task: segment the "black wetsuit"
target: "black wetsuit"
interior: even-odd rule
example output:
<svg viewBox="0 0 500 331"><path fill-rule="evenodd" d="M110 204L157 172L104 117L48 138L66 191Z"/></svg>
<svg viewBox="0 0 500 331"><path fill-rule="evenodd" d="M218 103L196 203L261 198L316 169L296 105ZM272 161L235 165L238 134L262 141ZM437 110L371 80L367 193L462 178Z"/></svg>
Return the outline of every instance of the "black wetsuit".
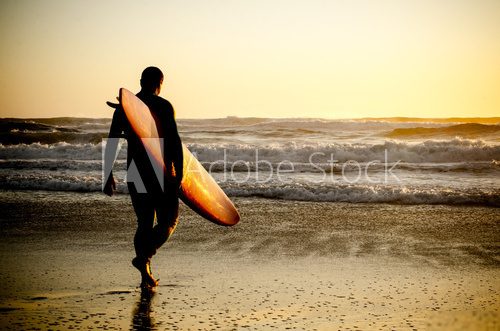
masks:
<svg viewBox="0 0 500 331"><path fill-rule="evenodd" d="M127 183L133 206L138 219L138 225L134 240L137 257L149 259L155 254L157 249L166 242L175 229L178 221L178 210L179 206L178 197L179 186L183 175L183 165L182 144L177 129L172 105L166 100L154 94L147 94L141 91L137 95L149 108L156 122L160 139L163 138L163 158L168 171L163 180L163 189L160 183L145 149L140 139L131 128L127 120L123 109L117 108L114 113L109 135L109 138L126 137L128 145L127 158L127 169L134 163L144 185L146 193L138 193L142 190L132 182ZM175 177L172 177L172 166L175 170ZM157 223L154 227L155 212Z"/></svg>

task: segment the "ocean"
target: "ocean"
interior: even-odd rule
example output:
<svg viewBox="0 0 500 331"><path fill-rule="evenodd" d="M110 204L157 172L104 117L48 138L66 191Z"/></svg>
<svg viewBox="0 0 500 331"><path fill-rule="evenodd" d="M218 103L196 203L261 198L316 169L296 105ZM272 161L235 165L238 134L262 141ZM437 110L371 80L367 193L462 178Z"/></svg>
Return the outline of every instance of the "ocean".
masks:
<svg viewBox="0 0 500 331"><path fill-rule="evenodd" d="M391 118L379 120L282 119L229 117L220 119L179 119L178 126L180 136L189 149L212 175L230 197L262 197L270 199L331 202L371 203L468 205L500 206L500 124L461 123L453 120L419 120ZM55 191L78 192L100 192L102 180L102 152L111 119L71 118L50 118L46 119L0 119L0 184L3 191L34 190L49 193ZM115 166L119 194L127 194L126 181L126 143L124 139Z"/></svg>

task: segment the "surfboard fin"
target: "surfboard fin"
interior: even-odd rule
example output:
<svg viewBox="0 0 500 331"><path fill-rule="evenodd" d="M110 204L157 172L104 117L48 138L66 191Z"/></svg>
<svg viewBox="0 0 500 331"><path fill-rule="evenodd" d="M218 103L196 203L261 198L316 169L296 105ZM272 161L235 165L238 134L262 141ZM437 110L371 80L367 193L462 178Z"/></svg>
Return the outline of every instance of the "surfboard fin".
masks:
<svg viewBox="0 0 500 331"><path fill-rule="evenodd" d="M115 109L121 106L120 105L119 103L113 103L109 101L107 101L106 104L110 107Z"/></svg>

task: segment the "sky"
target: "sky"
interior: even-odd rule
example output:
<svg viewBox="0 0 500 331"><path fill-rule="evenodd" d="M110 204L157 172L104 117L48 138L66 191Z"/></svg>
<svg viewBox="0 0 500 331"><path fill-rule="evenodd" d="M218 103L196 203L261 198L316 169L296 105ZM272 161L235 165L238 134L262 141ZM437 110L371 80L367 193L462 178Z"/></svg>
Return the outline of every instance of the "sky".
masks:
<svg viewBox="0 0 500 331"><path fill-rule="evenodd" d="M403 116L410 117L487 117L500 116L500 0L329 0L278 1L274 0L146 1L109 1L1 0L0 5L0 117L112 117L112 111L104 102L115 99L121 86L138 93L140 73L149 65L158 66L166 74L161 96L172 102L178 118L259 117L278 117L350 118Z"/></svg>

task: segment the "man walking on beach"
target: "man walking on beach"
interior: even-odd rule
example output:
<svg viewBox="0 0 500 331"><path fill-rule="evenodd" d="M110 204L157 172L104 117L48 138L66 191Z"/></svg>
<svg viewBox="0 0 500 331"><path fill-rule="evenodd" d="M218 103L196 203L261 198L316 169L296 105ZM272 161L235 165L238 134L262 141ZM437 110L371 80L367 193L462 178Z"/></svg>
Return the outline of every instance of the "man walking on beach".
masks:
<svg viewBox="0 0 500 331"><path fill-rule="evenodd" d="M167 172L163 179L164 183L160 183L141 140L131 128L123 109L118 105L107 103L116 108L113 117L108 138L116 138L125 137L128 143L127 160L127 168L135 166L145 189L145 193L131 181L127 181L128 188L136 215L138 224L134 239L134 244L136 256L131 262L141 273L141 286L150 287L155 287L159 283L153 276L151 270L151 258L156 252L168 239L174 231L178 221L178 193L183 174L183 163L182 146L176 125L173 107L169 102L159 96L164 76L160 69L155 67L148 67L142 73L140 82L141 90L137 95L149 108L156 122L160 139L163 138L164 160ZM116 188L115 182L112 171L103 188L104 193L111 196ZM153 225L156 216L157 226Z"/></svg>

